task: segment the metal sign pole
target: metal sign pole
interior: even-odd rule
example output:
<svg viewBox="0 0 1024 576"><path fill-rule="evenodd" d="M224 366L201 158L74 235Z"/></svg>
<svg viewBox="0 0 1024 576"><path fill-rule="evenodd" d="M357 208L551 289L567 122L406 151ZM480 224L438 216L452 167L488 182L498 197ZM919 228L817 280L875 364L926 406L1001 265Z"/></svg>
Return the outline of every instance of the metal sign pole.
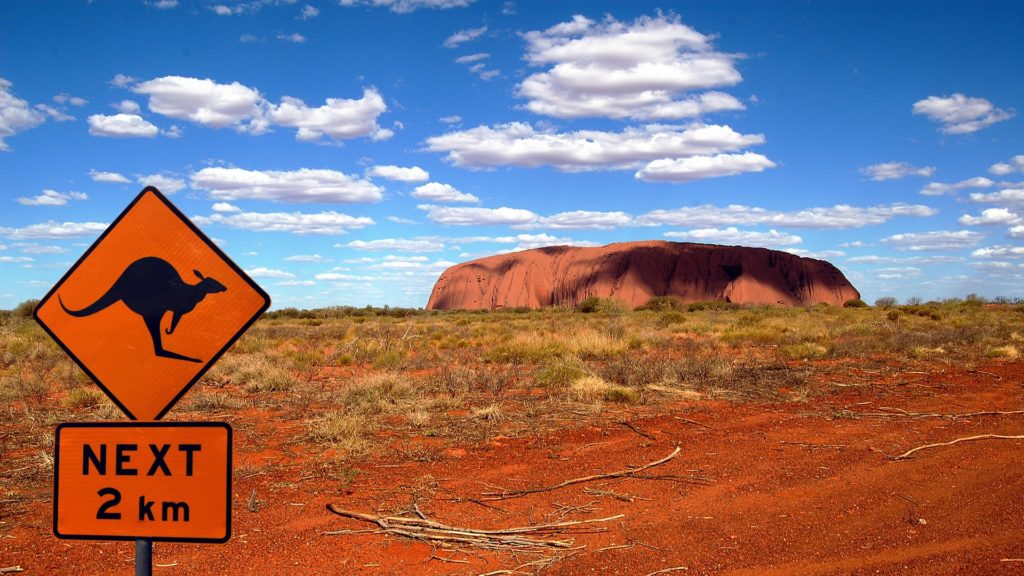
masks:
<svg viewBox="0 0 1024 576"><path fill-rule="evenodd" d="M136 562L135 569L135 576L152 576L152 551L153 541L146 539L135 539Z"/></svg>

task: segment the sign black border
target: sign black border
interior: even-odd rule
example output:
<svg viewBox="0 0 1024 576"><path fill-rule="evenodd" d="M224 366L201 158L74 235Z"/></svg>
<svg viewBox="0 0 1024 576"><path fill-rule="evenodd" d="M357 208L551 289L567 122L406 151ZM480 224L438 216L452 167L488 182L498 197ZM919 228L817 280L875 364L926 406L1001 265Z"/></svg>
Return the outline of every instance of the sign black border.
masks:
<svg viewBox="0 0 1024 576"><path fill-rule="evenodd" d="M139 420L57 336L38 316L39 309L54 296L67 279L91 254L109 234L146 194L152 194L167 207L203 242L221 258L252 288L263 298L264 304L199 371L165 407L153 419L160 420L193 386L237 340L272 304L269 295L260 287L154 186L145 187L38 303L33 312L33 318L46 332L122 411L131 421Z"/></svg>
<svg viewBox="0 0 1024 576"><path fill-rule="evenodd" d="M136 421L132 422L107 422L63 423L58 425L55 432L54 465L54 488L52 530L56 538L74 540L106 540L129 541L140 539L165 542L196 543L225 543L230 539L232 532L232 490L233 468L233 430L229 423L223 422L173 422ZM58 504L59 492L58 488L60 465L60 434L64 428L112 428L136 427L155 428L194 427L221 427L227 430L227 474L225 479L226 497L226 518L225 535L221 538L162 537L145 535L127 536L69 534L61 534L58 530Z"/></svg>

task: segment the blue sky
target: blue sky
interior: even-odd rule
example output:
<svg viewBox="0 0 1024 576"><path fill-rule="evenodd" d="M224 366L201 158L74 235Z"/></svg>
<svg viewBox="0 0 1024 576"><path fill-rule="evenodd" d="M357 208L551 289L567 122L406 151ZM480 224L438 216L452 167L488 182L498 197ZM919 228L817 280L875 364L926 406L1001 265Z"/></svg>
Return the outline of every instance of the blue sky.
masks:
<svg viewBox="0 0 1024 576"><path fill-rule="evenodd" d="M205 2L96 0L59 2L6 1L0 9L0 309L43 295L146 183L156 185L271 294L275 307L382 304L423 307L438 273L451 264L496 253L553 244L600 245L619 241L658 239L769 247L829 260L841 268L869 302L881 296L939 298L967 295L1024 297L1024 69L1024 7L1018 2L670 2L387 0Z"/></svg>

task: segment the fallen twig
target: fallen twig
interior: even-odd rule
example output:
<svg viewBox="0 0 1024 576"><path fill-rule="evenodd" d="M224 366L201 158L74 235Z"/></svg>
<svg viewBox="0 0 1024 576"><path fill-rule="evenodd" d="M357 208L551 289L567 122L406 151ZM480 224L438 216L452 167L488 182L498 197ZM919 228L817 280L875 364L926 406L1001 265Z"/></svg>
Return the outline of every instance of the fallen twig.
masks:
<svg viewBox="0 0 1024 576"><path fill-rule="evenodd" d="M937 447L953 445L961 442L972 441L987 439L1024 439L1024 435L1007 435L986 434L975 436L958 438L951 441L920 446L912 449L892 459L897 460L907 459L913 454L921 450Z"/></svg>
<svg viewBox="0 0 1024 576"><path fill-rule="evenodd" d="M16 566L12 566L0 568L0 574L17 573L25 571L20 565Z"/></svg>
<svg viewBox="0 0 1024 576"><path fill-rule="evenodd" d="M616 492L608 490L603 490L587 488L583 488L583 492L590 495L601 496L608 496L624 502L633 502L637 500L652 500L649 498L645 498L633 495L616 493Z"/></svg>
<svg viewBox="0 0 1024 576"><path fill-rule="evenodd" d="M620 421L619 424L628 428L632 431L639 435L649 439L656 442L657 438L649 433L639 429L631 423L627 421Z"/></svg>
<svg viewBox="0 0 1024 576"><path fill-rule="evenodd" d="M678 571L687 571L689 567L683 566L678 566L676 567L667 568L655 571L648 574L645 576L653 576L666 573Z"/></svg>
<svg viewBox="0 0 1024 576"><path fill-rule="evenodd" d="M689 419L677 416L674 416L675 419L706 428L713 430L718 430L715 427L699 422Z"/></svg>
<svg viewBox="0 0 1024 576"><path fill-rule="evenodd" d="M514 490L498 492L487 492L482 495L482 500L498 500L521 497L532 494L551 491L573 485L596 480L624 477L630 477L641 471L666 463L676 457L682 449L677 446L672 453L661 459L639 467L626 470L571 479L552 486L532 489Z"/></svg>
<svg viewBox="0 0 1024 576"><path fill-rule="evenodd" d="M558 534L577 529L584 525L605 522L621 518L622 514L606 518L558 522L522 527L488 530L450 526L426 518L403 516L380 516L341 509L329 503L326 509L341 516L377 525L382 532L443 545L449 545L456 543L487 549L503 549L540 550L554 548L567 549L572 547L573 539L542 539L534 536Z"/></svg>

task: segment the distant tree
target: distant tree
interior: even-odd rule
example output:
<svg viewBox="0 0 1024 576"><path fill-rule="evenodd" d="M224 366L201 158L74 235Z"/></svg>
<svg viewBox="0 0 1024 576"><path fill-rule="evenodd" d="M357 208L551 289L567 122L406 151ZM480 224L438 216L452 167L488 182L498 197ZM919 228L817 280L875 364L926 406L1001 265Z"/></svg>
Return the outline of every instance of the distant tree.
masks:
<svg viewBox="0 0 1024 576"><path fill-rule="evenodd" d="M894 297L882 297L875 300L874 306L885 309L890 308L897 303L897 299Z"/></svg>
<svg viewBox="0 0 1024 576"><path fill-rule="evenodd" d="M13 311L15 315L24 318L31 318L34 310L40 301L37 299L30 299L20 303Z"/></svg>
<svg viewBox="0 0 1024 576"><path fill-rule="evenodd" d="M869 306L862 300L860 299L852 299L847 301L843 305L844 308L865 308Z"/></svg>
<svg viewBox="0 0 1024 576"><path fill-rule="evenodd" d="M906 299L905 304L909 306L917 306L921 304L922 304L922 299L918 297L914 296L915 297L910 297Z"/></svg>

